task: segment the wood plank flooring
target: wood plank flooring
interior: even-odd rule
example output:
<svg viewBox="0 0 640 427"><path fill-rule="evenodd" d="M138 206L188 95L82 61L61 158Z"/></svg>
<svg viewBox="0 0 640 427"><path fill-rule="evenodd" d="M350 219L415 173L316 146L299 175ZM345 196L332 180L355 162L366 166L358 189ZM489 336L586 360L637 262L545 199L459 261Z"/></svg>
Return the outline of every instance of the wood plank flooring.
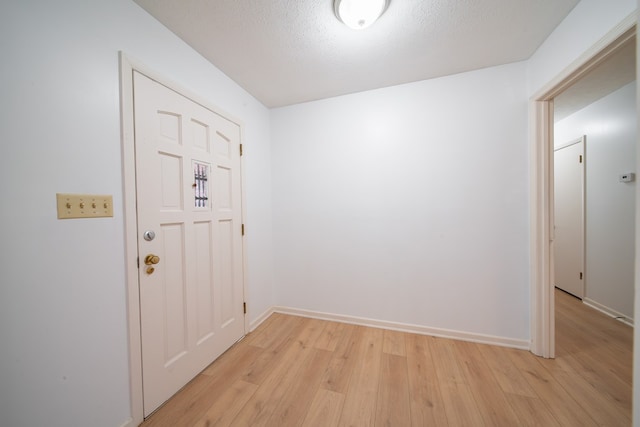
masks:
<svg viewBox="0 0 640 427"><path fill-rule="evenodd" d="M306 426L597 426L631 426L632 362L632 328L602 314L561 291L556 291L556 317L557 359L541 359L526 351L278 314L274 314L258 328L224 354L143 423L143 427L172 426Z"/></svg>

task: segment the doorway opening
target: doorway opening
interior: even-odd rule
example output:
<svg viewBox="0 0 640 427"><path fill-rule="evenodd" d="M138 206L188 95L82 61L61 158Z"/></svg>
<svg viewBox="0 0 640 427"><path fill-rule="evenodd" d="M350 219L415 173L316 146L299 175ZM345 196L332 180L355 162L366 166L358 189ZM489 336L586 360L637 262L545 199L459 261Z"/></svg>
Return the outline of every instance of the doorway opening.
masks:
<svg viewBox="0 0 640 427"><path fill-rule="evenodd" d="M554 132L555 250L555 285L577 297L587 305L628 324L632 324L634 292L634 238L631 232L635 227L635 187L637 122L636 105L636 45L634 37L624 43L603 62L554 99ZM567 147L562 144L568 141L575 142L577 137L584 147L572 156L569 151L576 151L575 145ZM577 205L582 198L582 206ZM580 183L583 190L577 189Z"/></svg>
<svg viewBox="0 0 640 427"><path fill-rule="evenodd" d="M553 179L554 125L554 101L560 96L582 80L636 38L636 16L632 15L624 21L579 58L563 72L532 97L530 108L531 116L531 237L531 350L534 354L547 358L555 358L554 247L554 183Z"/></svg>

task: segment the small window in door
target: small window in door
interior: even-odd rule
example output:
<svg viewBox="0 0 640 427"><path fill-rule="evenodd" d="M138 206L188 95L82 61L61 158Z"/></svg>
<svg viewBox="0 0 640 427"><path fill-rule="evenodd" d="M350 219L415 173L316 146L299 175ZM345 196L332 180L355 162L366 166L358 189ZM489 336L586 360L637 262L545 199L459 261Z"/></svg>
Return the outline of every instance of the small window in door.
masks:
<svg viewBox="0 0 640 427"><path fill-rule="evenodd" d="M209 188L208 184L209 170L209 165L204 163L194 162L194 182L193 187L195 191L195 208L205 208L209 207Z"/></svg>

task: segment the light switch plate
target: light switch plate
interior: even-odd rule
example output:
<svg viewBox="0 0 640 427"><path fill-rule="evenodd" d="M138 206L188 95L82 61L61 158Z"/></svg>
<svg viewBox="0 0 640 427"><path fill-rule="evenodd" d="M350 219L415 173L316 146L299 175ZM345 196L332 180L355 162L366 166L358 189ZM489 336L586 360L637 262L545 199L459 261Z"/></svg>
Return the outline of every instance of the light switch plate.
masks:
<svg viewBox="0 0 640 427"><path fill-rule="evenodd" d="M56 193L58 219L86 218L107 217L113 217L113 204L111 195L77 194Z"/></svg>

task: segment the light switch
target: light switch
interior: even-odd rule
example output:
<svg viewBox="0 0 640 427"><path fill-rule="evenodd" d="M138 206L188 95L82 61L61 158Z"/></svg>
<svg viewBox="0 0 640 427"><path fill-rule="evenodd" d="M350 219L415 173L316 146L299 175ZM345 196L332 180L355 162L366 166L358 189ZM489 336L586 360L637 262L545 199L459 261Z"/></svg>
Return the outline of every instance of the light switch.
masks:
<svg viewBox="0 0 640 427"><path fill-rule="evenodd" d="M108 217L113 217L113 204L111 195L74 194L56 193L57 205L58 219L85 218Z"/></svg>

